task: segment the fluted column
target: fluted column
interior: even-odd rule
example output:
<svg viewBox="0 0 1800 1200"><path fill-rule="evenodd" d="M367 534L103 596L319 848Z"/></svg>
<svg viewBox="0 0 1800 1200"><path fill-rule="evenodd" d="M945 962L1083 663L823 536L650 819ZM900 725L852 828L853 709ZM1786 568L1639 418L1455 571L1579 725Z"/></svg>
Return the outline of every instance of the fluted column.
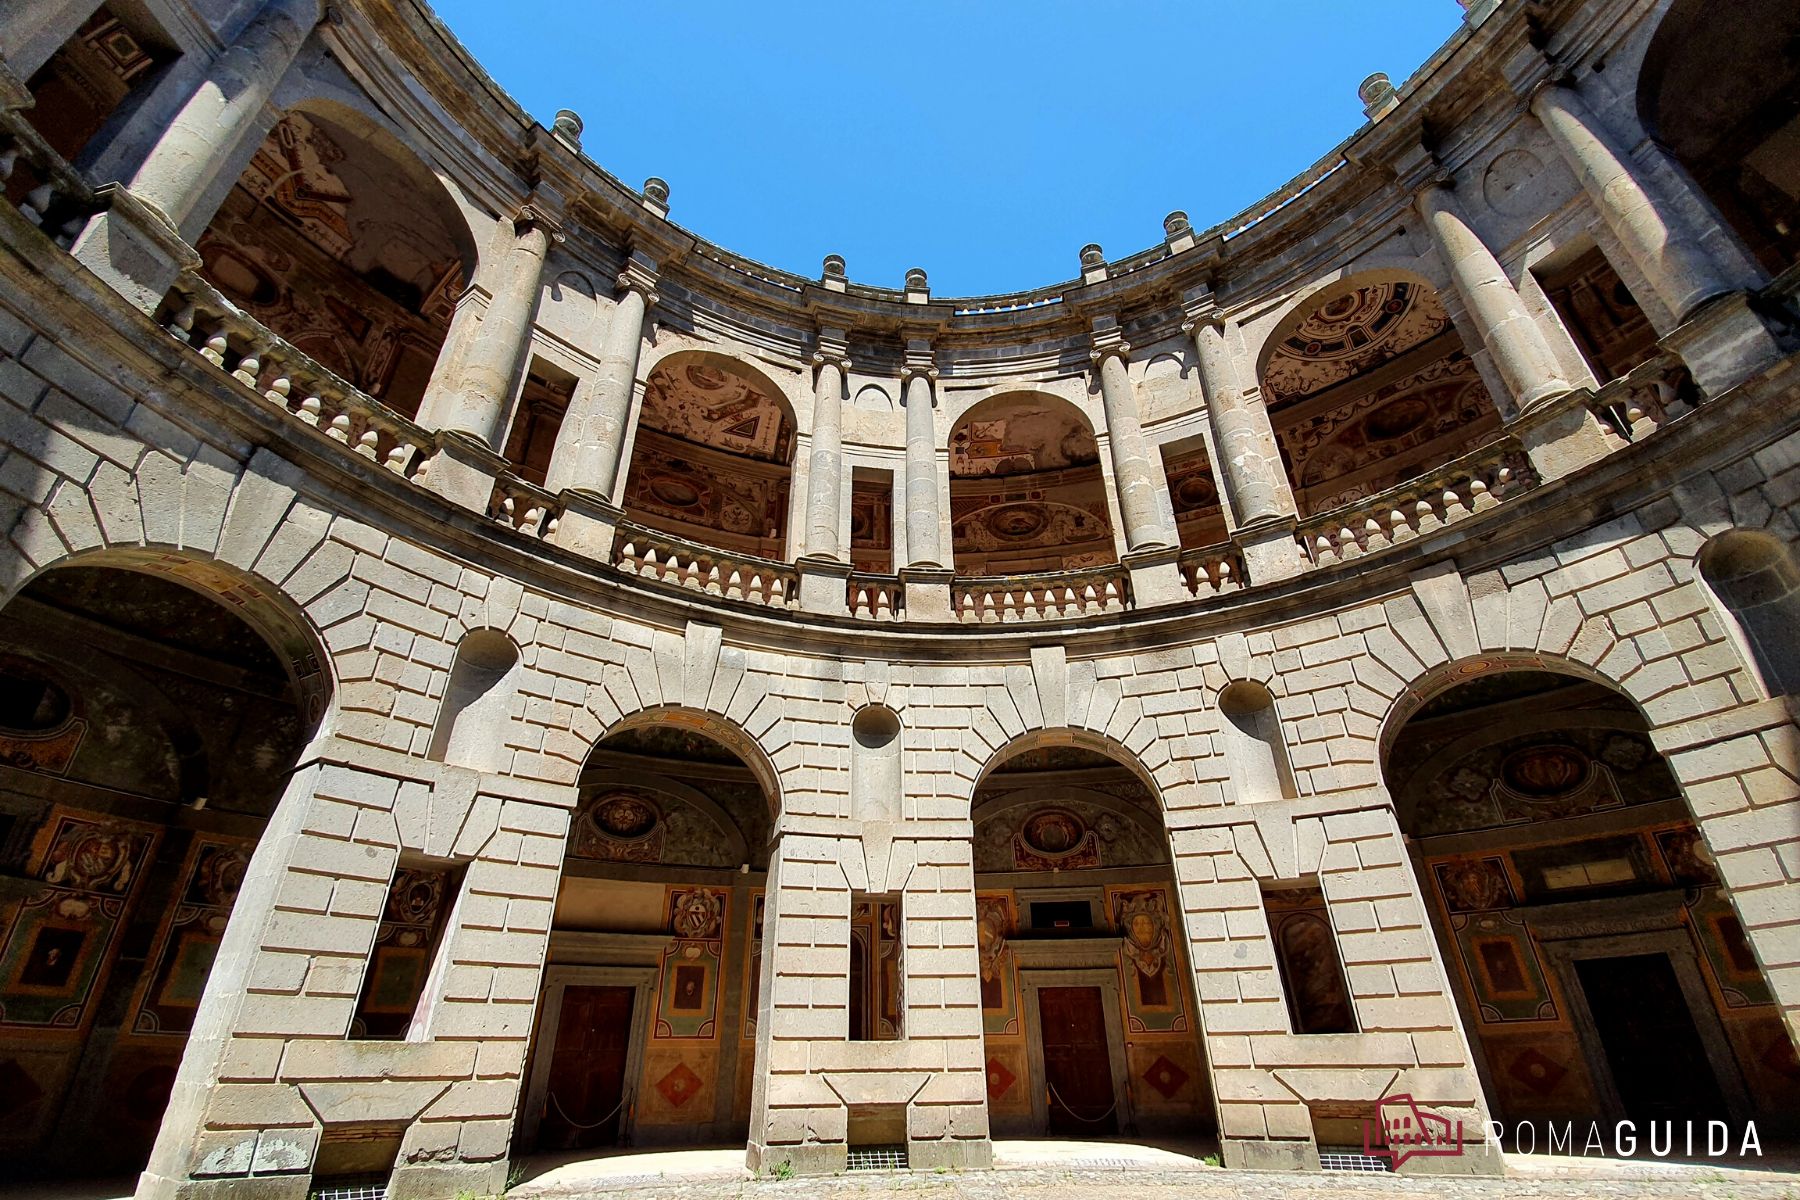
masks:
<svg viewBox="0 0 1800 1200"><path fill-rule="evenodd" d="M1122 339L1116 321L1110 318L1096 319L1091 358L1098 368L1115 486L1129 552L1169 545L1158 494L1166 485L1166 478L1150 457L1143 433L1134 388L1127 367L1130 345Z"/></svg>
<svg viewBox="0 0 1800 1200"><path fill-rule="evenodd" d="M155 206L179 228L184 226L219 171L240 145L265 133L264 111L267 101L321 16L320 0L270 0L214 65L207 78L186 102L127 184L134 196ZM182 229L190 236L198 230Z"/></svg>
<svg viewBox="0 0 1800 1200"><path fill-rule="evenodd" d="M1453 191L1445 183L1435 182L1420 192L1415 202L1438 251L1451 272L1457 290L1476 325L1478 333L1521 412L1557 395L1570 391L1571 385L1562 375L1547 340L1495 256L1471 227Z"/></svg>
<svg viewBox="0 0 1800 1200"><path fill-rule="evenodd" d="M908 342L906 362L903 369L906 438L905 451L905 524L909 567L941 567L945 565L941 549L939 488L936 429L934 417L934 382L939 372L933 364L930 343L916 339Z"/></svg>
<svg viewBox="0 0 1800 1200"><path fill-rule="evenodd" d="M805 550L808 555L834 559L842 559L840 537L842 469L841 417L845 376L849 368L844 330L821 329L813 361L817 367L810 448L806 518Z"/></svg>
<svg viewBox="0 0 1800 1200"><path fill-rule="evenodd" d="M519 368L530 342L531 329L542 286L543 272L553 237L553 226L542 212L529 206L521 210L506 235L510 237L491 276L490 299L478 325L469 331L459 377L449 392L432 405L436 428L468 434L493 449L498 449Z"/></svg>
<svg viewBox="0 0 1800 1200"><path fill-rule="evenodd" d="M582 392L565 416L545 479L549 490L580 489L610 501L618 479L624 444L631 417L647 313L656 301L656 263L635 253L615 282L620 290L602 349L600 366L591 386Z"/></svg>
<svg viewBox="0 0 1800 1200"><path fill-rule="evenodd" d="M1219 471L1234 520L1239 527L1294 516L1297 509L1265 404L1259 393L1245 392L1226 341L1223 323L1209 308L1191 308L1183 328L1195 341L1201 382Z"/></svg>
<svg viewBox="0 0 1800 1200"><path fill-rule="evenodd" d="M1554 82L1539 88L1530 98L1530 107L1586 190L1597 212L1679 323L1707 299L1736 290L1753 281L1733 281L1722 264L1702 248L1698 231L1639 172L1626 148L1575 89Z"/></svg>

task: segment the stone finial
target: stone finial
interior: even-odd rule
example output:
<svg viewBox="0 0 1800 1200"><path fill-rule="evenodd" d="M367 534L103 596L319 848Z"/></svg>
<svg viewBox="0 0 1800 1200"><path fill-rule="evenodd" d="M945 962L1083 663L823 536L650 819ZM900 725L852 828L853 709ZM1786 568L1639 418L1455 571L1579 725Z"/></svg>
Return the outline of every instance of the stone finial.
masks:
<svg viewBox="0 0 1800 1200"><path fill-rule="evenodd" d="M1385 72L1374 72L1359 85L1358 94L1363 103L1365 115L1372 120L1377 119L1398 105L1398 92Z"/></svg>
<svg viewBox="0 0 1800 1200"><path fill-rule="evenodd" d="M1079 260L1083 282L1096 282L1107 278L1107 268L1105 255L1101 246L1093 242L1083 246L1079 252Z"/></svg>
<svg viewBox="0 0 1800 1200"><path fill-rule="evenodd" d="M555 135L576 149L580 148L584 122L578 113L569 109L557 110L552 128Z"/></svg>
<svg viewBox="0 0 1800 1200"><path fill-rule="evenodd" d="M1179 209L1169 213L1163 220L1165 242L1171 252L1178 252L1192 248L1197 242L1187 214Z"/></svg>
<svg viewBox="0 0 1800 1200"><path fill-rule="evenodd" d="M828 279L841 279L846 278L846 261L842 255L836 254L829 254L824 257L822 265L822 277Z"/></svg>
<svg viewBox="0 0 1800 1200"><path fill-rule="evenodd" d="M917 303L924 303L929 300L930 290L926 271L922 268L915 267L908 270L905 275L905 291L908 302Z"/></svg>
<svg viewBox="0 0 1800 1200"><path fill-rule="evenodd" d="M670 189L666 181L658 177L649 177L643 185L643 195L646 206L657 212L660 216L668 216Z"/></svg>

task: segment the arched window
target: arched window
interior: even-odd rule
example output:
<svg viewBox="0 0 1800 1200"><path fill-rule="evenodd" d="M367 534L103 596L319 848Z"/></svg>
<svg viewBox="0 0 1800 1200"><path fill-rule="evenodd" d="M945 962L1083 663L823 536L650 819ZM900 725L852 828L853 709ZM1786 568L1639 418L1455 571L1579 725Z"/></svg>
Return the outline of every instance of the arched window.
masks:
<svg viewBox="0 0 1800 1200"><path fill-rule="evenodd" d="M1735 530L1717 536L1702 548L1698 564L1702 577L1735 626L1747 655L1771 694L1792 694L1800 690L1800 570L1789 547L1773 536L1762 532Z"/></svg>
<svg viewBox="0 0 1800 1200"><path fill-rule="evenodd" d="M486 772L503 769L509 704L514 690L512 677L519 664L518 650L506 635L491 629L470 631L458 645L429 751L429 758Z"/></svg>
<svg viewBox="0 0 1800 1200"><path fill-rule="evenodd" d="M1239 803L1293 797L1297 794L1273 697L1263 684L1242 680L1225 688L1219 696L1219 709L1224 718L1220 735Z"/></svg>
<svg viewBox="0 0 1800 1200"><path fill-rule="evenodd" d="M852 722L852 765L851 780L852 814L857 820L896 821L901 818L902 804L901 723L892 709L873 704L856 713Z"/></svg>

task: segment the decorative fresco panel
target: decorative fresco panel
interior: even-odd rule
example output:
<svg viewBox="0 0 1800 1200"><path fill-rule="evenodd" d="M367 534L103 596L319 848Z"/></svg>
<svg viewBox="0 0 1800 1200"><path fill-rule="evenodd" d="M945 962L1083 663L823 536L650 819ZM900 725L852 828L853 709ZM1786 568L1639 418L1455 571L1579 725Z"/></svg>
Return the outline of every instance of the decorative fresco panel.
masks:
<svg viewBox="0 0 1800 1200"><path fill-rule="evenodd" d="M1725 893L1719 887L1700 887L1690 892L1686 901L1687 912L1695 936L1727 1008L1736 1009L1773 1004L1772 993L1759 967L1740 920Z"/></svg>
<svg viewBox="0 0 1800 1200"><path fill-rule="evenodd" d="M1558 1013L1524 918L1512 911L1452 915L1449 923L1472 987L1483 1022L1555 1020Z"/></svg>
<svg viewBox="0 0 1800 1200"><path fill-rule="evenodd" d="M200 840L190 851L179 901L168 919L147 973L148 984L141 996L132 1029L138 1033L187 1033L191 1027L211 968L247 867L253 842L234 840Z"/></svg>
<svg viewBox="0 0 1800 1200"><path fill-rule="evenodd" d="M45 885L23 897L4 919L5 936L0 939L0 1025L79 1027L131 897L150 858L158 834L151 827L118 820L81 815L57 809L40 831L27 873Z"/></svg>
<svg viewBox="0 0 1800 1200"><path fill-rule="evenodd" d="M726 889L676 887L667 890L668 923L674 938L662 957L653 1035L657 1040L715 1038L723 941L729 894Z"/></svg>
<svg viewBox="0 0 1800 1200"><path fill-rule="evenodd" d="M1179 976L1180 964L1172 931L1169 897L1165 888L1134 890L1108 889L1108 906L1113 923L1122 937L1121 976L1126 1024L1129 1032L1186 1032L1188 1021Z"/></svg>
<svg viewBox="0 0 1800 1200"><path fill-rule="evenodd" d="M1279 343L1262 371L1262 386L1272 406L1315 393L1356 376L1426 342L1449 328L1449 317L1434 289L1422 284L1403 280L1366 284L1324 301L1307 314L1293 331Z"/></svg>
<svg viewBox="0 0 1800 1200"><path fill-rule="evenodd" d="M986 1048L986 1090L990 1109L996 1113L1011 1114L1028 1113L1031 1109L1031 1093L1027 1049L1023 1042L1010 1043L989 1043Z"/></svg>
<svg viewBox="0 0 1800 1200"><path fill-rule="evenodd" d="M643 524L725 549L765 557L780 557L784 550L790 478L787 469L680 441L653 428L642 428L636 435L624 500L629 516Z"/></svg>
<svg viewBox="0 0 1800 1200"><path fill-rule="evenodd" d="M974 851L976 872L1001 872L1027 870L1073 870L1103 867L1155 865L1167 860L1166 849L1146 824L1093 803L1069 797L1052 804L985 802L976 830ZM1019 793L1020 798L1044 795L1045 788L1035 788ZM1141 785L1130 785L1141 795Z"/></svg>
<svg viewBox="0 0 1800 1200"><path fill-rule="evenodd" d="M1516 903L1513 888L1502 857L1486 857L1478 859L1461 859L1433 863L1433 871L1446 909L1454 914L1508 908Z"/></svg>
<svg viewBox="0 0 1800 1200"><path fill-rule="evenodd" d="M643 426L689 443L715 447L728 453L766 462L786 464L792 456L793 427L786 401L760 381L720 363L690 360L678 363L659 365L648 378L641 413Z"/></svg>
<svg viewBox="0 0 1800 1200"><path fill-rule="evenodd" d="M600 861L666 863L703 867L732 867L738 865L730 853L730 839L712 818L693 805L646 788L614 787L599 791L583 803L574 822L571 853L577 857Z"/></svg>
<svg viewBox="0 0 1800 1200"><path fill-rule="evenodd" d="M1016 916L1011 896L1007 894L978 894L976 898L978 957L984 1028L986 1034L1007 1036L1019 1034L1021 1028L1016 965L1008 941L1016 926Z"/></svg>

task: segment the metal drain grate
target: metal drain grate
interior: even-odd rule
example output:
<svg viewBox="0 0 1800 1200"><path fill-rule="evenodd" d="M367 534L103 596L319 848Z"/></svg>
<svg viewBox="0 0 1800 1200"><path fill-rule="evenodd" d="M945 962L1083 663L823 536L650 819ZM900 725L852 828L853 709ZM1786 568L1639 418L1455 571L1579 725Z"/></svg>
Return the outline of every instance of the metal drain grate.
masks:
<svg viewBox="0 0 1800 1200"><path fill-rule="evenodd" d="M905 1144L895 1145L855 1146L848 1148L846 1170L853 1171L904 1170L908 1168L908 1151Z"/></svg>
<svg viewBox="0 0 1800 1200"><path fill-rule="evenodd" d="M315 1179L313 1186L308 1192L309 1200L386 1200L388 1181L386 1173Z"/></svg>
<svg viewBox="0 0 1800 1200"><path fill-rule="evenodd" d="M1362 1173L1388 1173L1392 1171L1391 1160L1367 1153L1359 1147L1321 1146L1319 1150L1321 1168L1326 1171Z"/></svg>

